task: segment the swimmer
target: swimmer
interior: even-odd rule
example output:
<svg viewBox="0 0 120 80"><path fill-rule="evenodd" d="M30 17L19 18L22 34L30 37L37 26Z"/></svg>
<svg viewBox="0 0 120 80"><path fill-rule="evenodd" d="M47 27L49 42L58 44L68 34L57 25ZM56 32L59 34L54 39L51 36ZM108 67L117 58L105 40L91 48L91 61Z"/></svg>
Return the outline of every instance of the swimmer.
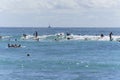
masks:
<svg viewBox="0 0 120 80"><path fill-rule="evenodd" d="M17 41L17 39L14 40Z"/></svg>
<svg viewBox="0 0 120 80"><path fill-rule="evenodd" d="M68 40L70 40L69 36L67 39Z"/></svg>
<svg viewBox="0 0 120 80"><path fill-rule="evenodd" d="M9 43L8 46L9 47L11 47Z"/></svg>
<svg viewBox="0 0 120 80"><path fill-rule="evenodd" d="M25 39L27 35L25 34L23 34L23 36Z"/></svg>
<svg viewBox="0 0 120 80"><path fill-rule="evenodd" d="M104 36L103 34L100 35L102 39Z"/></svg>
<svg viewBox="0 0 120 80"><path fill-rule="evenodd" d="M27 54L27 56L30 56L30 54Z"/></svg>
<svg viewBox="0 0 120 80"><path fill-rule="evenodd" d="M56 41L60 41L58 39L54 39Z"/></svg>
<svg viewBox="0 0 120 80"><path fill-rule="evenodd" d="M66 33L67 37L68 36L72 35L70 33Z"/></svg>

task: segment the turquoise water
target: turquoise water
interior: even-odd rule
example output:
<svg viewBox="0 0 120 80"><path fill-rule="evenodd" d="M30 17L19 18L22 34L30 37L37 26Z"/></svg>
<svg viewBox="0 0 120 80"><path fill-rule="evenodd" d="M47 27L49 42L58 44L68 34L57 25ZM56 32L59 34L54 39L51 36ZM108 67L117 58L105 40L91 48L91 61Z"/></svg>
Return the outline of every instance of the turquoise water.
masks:
<svg viewBox="0 0 120 80"><path fill-rule="evenodd" d="M5 38L0 40L1 45L0 46L0 79L3 80L119 80L120 72L120 42L114 41L91 41L71 40L64 40L56 41L52 39L53 40L42 40L38 41L34 40L23 40L19 37L21 37L23 33L32 35L36 30L41 36L44 35L53 35L57 33L64 33L68 32L78 35L76 34L86 35L84 34L94 35L98 35L102 33L106 35L108 35L111 31L115 35L119 35L120 33L120 29L118 28L111 28L107 29L103 28L0 28L0 35L3 36L10 36L9 38ZM9 43L15 43L20 44L23 46L20 48L8 48L7 45ZM18 39L15 42L14 39ZM31 54L28 57L27 54Z"/></svg>

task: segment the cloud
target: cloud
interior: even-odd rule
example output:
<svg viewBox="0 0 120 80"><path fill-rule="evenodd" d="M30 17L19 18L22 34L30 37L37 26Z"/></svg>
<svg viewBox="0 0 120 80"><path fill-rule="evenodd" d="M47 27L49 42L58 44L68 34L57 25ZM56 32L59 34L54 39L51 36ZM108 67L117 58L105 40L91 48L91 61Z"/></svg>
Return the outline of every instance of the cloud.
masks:
<svg viewBox="0 0 120 80"><path fill-rule="evenodd" d="M120 1L120 0L83 0L79 1L81 0L76 0L79 5L82 6L80 5L84 6L84 5L89 7L92 8L116 8L120 7L119 5Z"/></svg>
<svg viewBox="0 0 120 80"><path fill-rule="evenodd" d="M119 12L120 7L119 2L120 4L120 0L0 0L0 18L2 18L0 22L0 24L6 25L7 22L9 26L10 25L16 25L14 26L21 25L26 25L24 26L31 25L37 25L35 24L42 25L40 24L46 25L50 23L56 24L56 26L59 25L70 26L68 25L74 26L74 25L78 26L81 25L86 26L97 24L94 26L101 25L102 23L102 27L104 24L111 23L112 26L113 19L115 23L116 22L120 20L120 10Z"/></svg>
<svg viewBox="0 0 120 80"><path fill-rule="evenodd" d="M120 2L120 0L0 0L0 10L3 11L17 11L15 12L20 11L37 11L44 10L42 11L47 10L63 10L63 9L67 10L71 9L72 10L78 10L90 8L120 8L119 4Z"/></svg>

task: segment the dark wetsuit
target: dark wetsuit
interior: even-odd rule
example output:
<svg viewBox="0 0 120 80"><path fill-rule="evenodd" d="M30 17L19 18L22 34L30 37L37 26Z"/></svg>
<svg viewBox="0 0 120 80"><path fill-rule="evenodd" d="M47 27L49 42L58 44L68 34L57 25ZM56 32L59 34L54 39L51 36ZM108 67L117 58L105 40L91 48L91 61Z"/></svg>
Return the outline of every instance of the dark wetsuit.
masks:
<svg viewBox="0 0 120 80"><path fill-rule="evenodd" d="M112 40L112 33L113 35L112 31L109 35L110 39L111 42Z"/></svg>

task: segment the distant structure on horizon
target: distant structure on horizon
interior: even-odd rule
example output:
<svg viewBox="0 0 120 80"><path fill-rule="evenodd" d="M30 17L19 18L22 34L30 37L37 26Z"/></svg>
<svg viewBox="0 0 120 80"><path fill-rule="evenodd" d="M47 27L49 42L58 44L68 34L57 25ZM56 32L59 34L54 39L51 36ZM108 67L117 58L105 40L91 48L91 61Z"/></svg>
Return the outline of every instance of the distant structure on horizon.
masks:
<svg viewBox="0 0 120 80"><path fill-rule="evenodd" d="M49 28L51 28L50 24L48 27Z"/></svg>

